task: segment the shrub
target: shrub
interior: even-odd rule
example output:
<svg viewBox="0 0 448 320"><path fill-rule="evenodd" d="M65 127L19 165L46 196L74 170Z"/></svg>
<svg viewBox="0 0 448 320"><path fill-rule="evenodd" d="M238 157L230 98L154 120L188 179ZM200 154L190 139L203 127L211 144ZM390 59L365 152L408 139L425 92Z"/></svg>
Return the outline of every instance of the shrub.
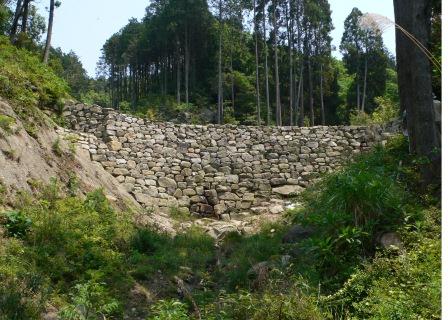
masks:
<svg viewBox="0 0 448 320"><path fill-rule="evenodd" d="M399 107L397 103L386 97L378 97L374 101L378 104L378 108L372 113L372 119L373 123L384 124L389 122L399 117Z"/></svg>
<svg viewBox="0 0 448 320"><path fill-rule="evenodd" d="M70 295L71 299L71 303L62 310L59 314L61 320L95 320L100 317L106 320L106 316L112 315L119 310L119 303L110 297L104 286L104 283L98 283L94 281L90 281L88 282L76 285L73 291Z"/></svg>
<svg viewBox="0 0 448 320"><path fill-rule="evenodd" d="M5 132L10 133L12 132L12 127L15 123L15 119L11 117L4 115L0 114L0 129L4 130Z"/></svg>
<svg viewBox="0 0 448 320"><path fill-rule="evenodd" d="M20 211L10 211L5 214L5 221L2 223L6 229L8 236L13 237L19 238L23 238L27 234L32 224L31 219L26 216Z"/></svg>
<svg viewBox="0 0 448 320"><path fill-rule="evenodd" d="M54 142L52 145L52 150L56 156L60 157L64 154L63 153L60 143L60 138L58 137Z"/></svg>
<svg viewBox="0 0 448 320"><path fill-rule="evenodd" d="M404 238L409 238L406 244L408 248L407 253L399 255L395 253L387 252L380 254L370 263L353 273L343 287L334 294L324 298L323 303L335 316L343 315L348 318L377 319L440 319L441 307L441 259L440 226L432 219L435 223L427 226L427 230L424 231L414 226L411 231L405 231L409 226L404 229ZM440 211L435 209L434 214L440 217Z"/></svg>
<svg viewBox="0 0 448 320"><path fill-rule="evenodd" d="M37 107L35 106L52 108L56 110L60 104L61 100L68 97L68 87L64 81L55 75L53 71L42 63L39 56L25 49L21 49L11 45L8 37L0 36L0 95L11 100L24 108Z"/></svg>
<svg viewBox="0 0 448 320"><path fill-rule="evenodd" d="M373 254L375 249L375 237L382 231L393 231L403 225L405 217L413 212L405 214L410 202L402 178L402 151L405 147L402 139L400 143L393 142L388 148L378 147L371 153L359 156L355 161L336 173L329 174L313 187L307 190L302 196L305 203L304 208L293 214L295 221L301 224L311 226L315 229L315 235L301 244L303 250L310 255L315 257L315 263L318 267L323 277L334 284L344 280L363 259Z"/></svg>
<svg viewBox="0 0 448 320"><path fill-rule="evenodd" d="M152 316L149 317L148 320L189 320L187 305L177 300L162 300L152 306L151 310Z"/></svg>
<svg viewBox="0 0 448 320"><path fill-rule="evenodd" d="M23 280L11 278L5 278L0 275L0 319L5 320L35 320L40 319L41 313L43 309L43 304L38 292L35 291L26 284Z"/></svg>
<svg viewBox="0 0 448 320"><path fill-rule="evenodd" d="M372 124L372 120L370 116L366 113L362 111L355 111L350 114L350 125L357 126L361 126L370 125Z"/></svg>

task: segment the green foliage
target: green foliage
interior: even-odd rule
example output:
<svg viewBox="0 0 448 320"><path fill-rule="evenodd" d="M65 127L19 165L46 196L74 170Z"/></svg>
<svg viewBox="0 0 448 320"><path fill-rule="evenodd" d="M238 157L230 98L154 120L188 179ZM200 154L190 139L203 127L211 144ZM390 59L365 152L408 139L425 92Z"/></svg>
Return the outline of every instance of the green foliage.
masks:
<svg viewBox="0 0 448 320"><path fill-rule="evenodd" d="M18 238L22 238L26 235L30 228L32 223L30 218L27 217L22 213L18 211L11 211L6 213L4 217L4 221L2 224L6 229L8 236Z"/></svg>
<svg viewBox="0 0 448 320"><path fill-rule="evenodd" d="M366 113L361 111L355 111L350 114L350 125L356 126L360 126L371 125L373 121L372 120L370 116Z"/></svg>
<svg viewBox="0 0 448 320"><path fill-rule="evenodd" d="M346 103L350 106L359 108L363 97L364 87L366 87L365 106L365 111L370 114L376 107L374 100L375 97L384 95L386 86L387 72L387 67L389 63L389 58L382 39L381 33L373 30L365 30L360 27L359 23L359 19L363 14L358 8L354 8L344 23L344 33L341 42L340 49L343 56L343 60L349 74L353 76L353 81L347 96ZM366 85L364 85L364 80L366 76Z"/></svg>
<svg viewBox="0 0 448 320"><path fill-rule="evenodd" d="M248 273L252 266L265 261L278 260L280 254L282 250L282 227L279 225L265 225L260 233L249 237L244 237L237 234L231 234L225 238L221 246L224 262L224 267L219 271L220 277L225 278L224 285L231 290L242 288L250 289L251 279L251 275Z"/></svg>
<svg viewBox="0 0 448 320"><path fill-rule="evenodd" d="M221 296L219 307L219 317L210 317L209 319L262 320L274 320L278 319L293 320L312 320L325 319L318 308L315 299L307 294L305 287L299 283L271 283L270 287L262 293L256 293L244 291L234 294ZM215 314L217 310L213 310Z"/></svg>
<svg viewBox="0 0 448 320"><path fill-rule="evenodd" d="M132 239L131 246L134 251L132 258L132 262L135 266L134 275L140 279L149 279L162 269L166 276L174 275L178 275L187 269L191 270L195 275L204 274L208 266L214 259L215 255L215 251L213 239L205 234L200 230L190 229L188 232L179 234L173 238L168 235L160 234L154 231L146 229L139 229Z"/></svg>
<svg viewBox="0 0 448 320"><path fill-rule="evenodd" d="M387 148L377 147L372 153L358 157L355 161L338 172L326 176L317 184L306 191L302 196L306 204L304 208L295 213L295 220L301 224L313 227L316 234L302 244L302 249L315 258L314 263L319 269L325 285L333 285L346 278L360 262L365 257L370 255L374 250L375 237L381 232L395 230L403 224L406 215L413 216L412 211L405 214L411 201L407 194L402 178L402 159L406 158L406 145L401 138L399 143L393 143Z"/></svg>
<svg viewBox="0 0 448 320"><path fill-rule="evenodd" d="M0 35L4 34L7 30L9 24L8 23L10 18L12 14L11 10L6 5L6 3L2 2L0 2Z"/></svg>
<svg viewBox="0 0 448 320"><path fill-rule="evenodd" d="M60 142L60 138L58 137L54 142L52 145L52 150L56 156L61 157L63 154L63 152L61 148Z"/></svg>
<svg viewBox="0 0 448 320"><path fill-rule="evenodd" d="M67 83L70 89L71 95L85 103L92 104L99 104L107 108L108 104L98 103L99 102L107 101L108 99L107 95L104 93L94 91L91 87L90 80L78 56L72 51L64 54L60 48L56 49L51 48L49 65L57 75Z"/></svg>
<svg viewBox="0 0 448 320"><path fill-rule="evenodd" d="M152 315L146 320L187 320L191 319L188 314L187 305L177 300L162 300L152 306L151 311Z"/></svg>
<svg viewBox="0 0 448 320"><path fill-rule="evenodd" d="M376 97L375 100L379 107L372 113L372 119L373 123L380 124L384 124L398 118L399 114L399 106L388 98L380 97Z"/></svg>
<svg viewBox="0 0 448 320"><path fill-rule="evenodd" d="M64 294L71 293L71 301L64 310L64 315L69 319L95 319L93 315L119 313L118 302L110 297L114 294L121 298L120 292L127 291L129 280L125 267L126 244L133 229L125 215L118 216L112 209L102 191L96 191L87 195L85 201L75 197L62 198L60 186L53 184L48 186L36 186L37 200L23 195L17 205L21 210L14 214L6 214L9 219L3 224L9 235L24 239L19 242L13 238L2 239L2 248L0 256L0 287L7 286L16 288L11 294L21 295L21 304L17 311L25 314L36 309L40 310L49 298L47 291L57 292L60 296L58 303L64 305ZM7 296L7 301L1 303L10 304L14 296ZM38 319L36 315L22 319Z"/></svg>
<svg viewBox="0 0 448 320"><path fill-rule="evenodd" d="M115 313L119 308L118 302L114 299L110 298L106 289L105 288L105 283L98 283L94 281L89 281L85 283L76 285L73 292L70 294L71 298L71 303L62 310L59 314L61 320L95 320L100 317L104 319L108 316Z"/></svg>
<svg viewBox="0 0 448 320"><path fill-rule="evenodd" d="M440 210L432 208L424 211L425 218L420 221L407 224L400 230L408 248L406 254L397 254L393 252L386 252L377 256L374 260L352 274L343 287L334 294L324 298L322 303L336 315L360 319L439 319L441 310L441 273L440 222Z"/></svg>
<svg viewBox="0 0 448 320"><path fill-rule="evenodd" d="M0 113L0 129L4 130L5 132L10 133L12 132L12 127L15 123L15 119L11 117L5 115L1 115Z"/></svg>
<svg viewBox="0 0 448 320"><path fill-rule="evenodd" d="M90 89L86 93L82 93L80 97L80 101L86 104L91 105L95 104L104 107L109 107L111 104L110 99L110 95L106 92L98 91Z"/></svg>
<svg viewBox="0 0 448 320"><path fill-rule="evenodd" d="M22 279L14 278L0 277L0 320L29 320L40 319L42 308L42 302L37 289L32 287Z"/></svg>
<svg viewBox="0 0 448 320"><path fill-rule="evenodd" d="M55 75L50 68L42 64L39 56L25 49L20 49L11 45L8 38L0 36L0 95L13 101L27 112L29 108L36 107L45 107L57 110L62 100L68 97L68 88L65 82Z"/></svg>

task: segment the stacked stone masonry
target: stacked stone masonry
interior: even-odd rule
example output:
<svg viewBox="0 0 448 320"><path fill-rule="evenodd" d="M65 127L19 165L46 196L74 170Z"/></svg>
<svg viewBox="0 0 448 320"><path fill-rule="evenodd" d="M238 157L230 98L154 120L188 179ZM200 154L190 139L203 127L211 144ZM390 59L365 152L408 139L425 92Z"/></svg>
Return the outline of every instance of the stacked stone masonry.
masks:
<svg viewBox="0 0 448 320"><path fill-rule="evenodd" d="M167 123L155 123L119 113L111 109L79 104L67 108L65 113L73 131L84 133L84 147L89 149L92 160L97 161L133 194L137 201L148 208L169 210L174 207L202 216L217 216L237 211L255 211L272 198L279 198L306 187L322 173L334 170L355 154L371 149L374 145L385 142L390 135L383 127L315 127L309 128L287 127L257 127L224 125L190 125Z"/></svg>

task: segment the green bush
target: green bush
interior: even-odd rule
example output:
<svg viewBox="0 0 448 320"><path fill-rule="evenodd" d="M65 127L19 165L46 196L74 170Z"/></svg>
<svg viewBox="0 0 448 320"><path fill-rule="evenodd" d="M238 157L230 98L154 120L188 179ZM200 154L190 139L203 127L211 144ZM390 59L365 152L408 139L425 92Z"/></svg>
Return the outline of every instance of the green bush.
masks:
<svg viewBox="0 0 448 320"><path fill-rule="evenodd" d="M177 300L162 300L152 306L151 310L152 316L149 317L148 320L187 320L191 319L188 314L187 305Z"/></svg>
<svg viewBox="0 0 448 320"><path fill-rule="evenodd" d="M40 319L41 313L43 309L43 304L39 292L35 290L22 280L11 278L7 278L0 276L0 320L27 320Z"/></svg>
<svg viewBox="0 0 448 320"><path fill-rule="evenodd" d="M18 211L11 211L6 213L4 219L5 221L2 223L6 229L8 236L18 238L22 238L26 235L30 228L32 224L31 219L26 216L22 213Z"/></svg>
<svg viewBox="0 0 448 320"><path fill-rule="evenodd" d="M335 173L329 174L313 187L308 189L302 196L305 206L297 212L293 213L295 222L315 228L315 235L301 244L303 250L309 255L315 257L314 262L324 279L324 284L328 281L336 285L345 279L361 261L375 252L375 238L380 232L393 231L403 225L405 217L412 216L413 212L407 212L411 203L404 181L405 177L402 168L406 145L403 139L398 138L400 142L392 142L388 148L378 147L371 153L359 156L355 161Z"/></svg>
<svg viewBox="0 0 448 320"><path fill-rule="evenodd" d="M320 311L318 307L317 300L308 294L302 282L297 282L290 278L288 283L276 283L272 282L268 288L260 293L241 291L237 293L221 295L217 303L212 305L205 307L206 319L245 320L275 320L279 319L290 320L309 320L326 319Z"/></svg>
<svg viewBox="0 0 448 320"><path fill-rule="evenodd" d="M352 274L347 282L334 294L323 299L323 303L336 317L343 315L348 318L365 319L440 319L441 309L441 258L440 225L437 221L440 217L440 210L428 210L424 212L427 216L422 230L422 223L406 225L401 231L407 247L407 253L398 255L393 252L386 252L378 255L374 260Z"/></svg>
<svg viewBox="0 0 448 320"><path fill-rule="evenodd" d="M7 239L0 253L0 287L4 286L13 279L23 279L17 285L19 289L15 290L22 296L25 313L29 305L34 306L36 298L27 293L34 288L40 293L48 291L58 293L59 303L63 305L67 294L72 291L72 304L78 303L76 299L91 299L101 304L90 306L105 313L107 307L109 311L120 312L112 309L112 301L108 297L113 296L123 300L123 292L127 291L132 281L127 273L126 256L129 252L129 238L134 229L126 215L119 215L112 209L103 193L99 190L88 194L85 200L74 197L62 197L59 185L53 184L43 187L36 185L37 199L23 196L17 205L20 209L20 217L29 217L33 223L29 224L28 218L14 219L22 222L11 225L11 233L20 235L23 240L19 242ZM95 302L86 300L86 304ZM25 220L26 228L22 227ZM37 283L35 279L40 279Z"/></svg>
<svg viewBox="0 0 448 320"><path fill-rule="evenodd" d="M377 97L374 101L378 104L378 108L372 113L372 119L373 123L380 124L384 124L389 122L397 118L398 118L400 109L398 103L393 101L389 98L385 97Z"/></svg>
<svg viewBox="0 0 448 320"><path fill-rule="evenodd" d="M100 317L106 320L106 316L112 315L119 309L119 305L117 301L109 296L107 291L102 283L98 283L94 281L90 281L85 283L76 285L73 292L70 294L71 298L71 303L62 310L60 311L59 315L61 320L95 320Z"/></svg>
<svg viewBox="0 0 448 320"><path fill-rule="evenodd" d="M11 133L12 126L15 124L15 119L11 117L4 115L0 114L0 128L8 133Z"/></svg>
<svg viewBox="0 0 448 320"><path fill-rule="evenodd" d="M37 107L45 107L57 110L62 100L68 97L68 87L64 81L55 75L53 71L42 63L39 56L25 49L21 49L11 45L8 37L0 36L0 95L11 100L23 108Z"/></svg>

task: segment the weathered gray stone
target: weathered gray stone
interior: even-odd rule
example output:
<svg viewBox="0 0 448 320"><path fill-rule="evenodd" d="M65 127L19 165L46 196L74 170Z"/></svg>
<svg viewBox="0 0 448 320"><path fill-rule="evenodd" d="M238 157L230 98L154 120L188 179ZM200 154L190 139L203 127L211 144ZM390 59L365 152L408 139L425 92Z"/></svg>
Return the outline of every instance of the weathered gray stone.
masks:
<svg viewBox="0 0 448 320"><path fill-rule="evenodd" d="M288 197L293 196L298 194L304 190L304 188L298 185L285 185L285 186L274 188L272 190L273 193L281 195L285 197Z"/></svg>
<svg viewBox="0 0 448 320"><path fill-rule="evenodd" d="M220 195L219 194L219 199L222 200L235 201L239 201L242 199L235 194L230 192L225 192L224 194Z"/></svg>
<svg viewBox="0 0 448 320"><path fill-rule="evenodd" d="M162 177L158 179L158 184L160 187L169 188L173 188L173 189L177 188L177 184L176 181L170 178L164 177Z"/></svg>

